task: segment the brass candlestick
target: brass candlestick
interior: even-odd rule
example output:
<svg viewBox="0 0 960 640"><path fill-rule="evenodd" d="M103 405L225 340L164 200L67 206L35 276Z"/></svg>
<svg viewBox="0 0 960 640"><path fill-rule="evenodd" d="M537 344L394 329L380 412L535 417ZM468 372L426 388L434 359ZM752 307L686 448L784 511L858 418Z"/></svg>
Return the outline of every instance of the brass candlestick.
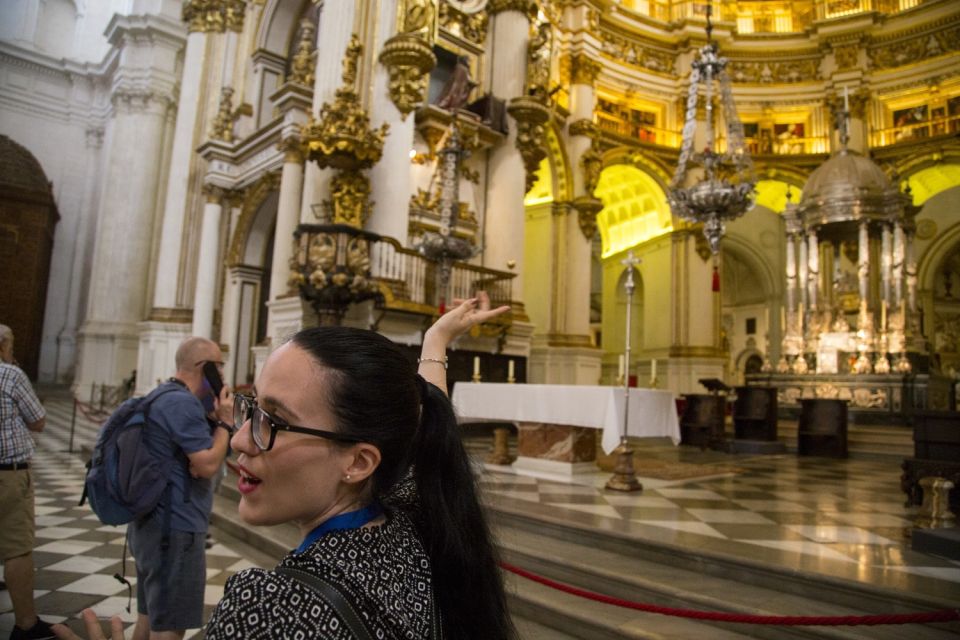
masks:
<svg viewBox="0 0 960 640"><path fill-rule="evenodd" d="M501 465L511 465L514 459L509 452L509 435L510 431L508 427L505 426L501 427L495 427L493 431L493 449L487 457L486 462L490 464ZM515 383L515 376L508 374L507 382L511 384ZM479 374L474 375L474 382L479 382Z"/></svg>

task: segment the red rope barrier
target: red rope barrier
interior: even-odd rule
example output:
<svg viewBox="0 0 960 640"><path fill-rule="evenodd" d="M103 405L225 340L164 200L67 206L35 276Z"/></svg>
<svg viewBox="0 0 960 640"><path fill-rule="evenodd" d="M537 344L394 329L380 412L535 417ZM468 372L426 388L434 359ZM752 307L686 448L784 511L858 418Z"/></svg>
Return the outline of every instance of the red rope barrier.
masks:
<svg viewBox="0 0 960 640"><path fill-rule="evenodd" d="M960 610L946 609L920 613L852 616L767 616L704 611L667 607L630 601L585 590L551 580L501 561L500 566L505 570L543 585L583 598L607 604L652 613L696 619L737 623L788 626L835 626L880 625L960 621Z"/></svg>

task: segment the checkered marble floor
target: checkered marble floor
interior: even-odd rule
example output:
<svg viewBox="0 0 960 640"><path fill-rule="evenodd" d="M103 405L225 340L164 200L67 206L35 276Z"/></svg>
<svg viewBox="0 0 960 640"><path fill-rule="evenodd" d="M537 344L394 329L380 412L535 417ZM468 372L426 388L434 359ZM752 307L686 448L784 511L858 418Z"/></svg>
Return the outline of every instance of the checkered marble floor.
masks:
<svg viewBox="0 0 960 640"><path fill-rule="evenodd" d="M82 629L77 616L85 607L92 607L104 620L118 613L127 624L128 637L136 618L135 567L131 557L126 564L126 576L133 585L132 613L127 613L127 587L113 577L121 568L125 527L103 526L87 505L79 507L85 469L80 455L68 453L70 417L70 406L68 402L47 399L48 421L45 431L37 437L38 450L32 462L31 472L35 485L36 522L36 545L33 556L36 569L34 597L39 615L49 622L66 622L78 630ZM204 599L206 617L222 596L224 583L234 572L254 565L253 561L243 557L243 550L217 543L207 551L207 580ZM0 638L7 638L14 624L9 593L0 590ZM92 442L96 432L96 425L84 421L75 432L75 447ZM200 630L190 630L185 637L202 637Z"/></svg>
<svg viewBox="0 0 960 640"><path fill-rule="evenodd" d="M960 562L911 551L909 535L916 509L903 507L904 496L899 487L899 459L888 458L835 460L794 455L756 456L723 454L664 444L639 444L635 456L688 463L726 463L743 471L693 479L670 481L639 477L645 490L635 493L614 492L603 488L611 473L578 474L568 483L519 475L490 464L480 483L489 501L517 501L542 505L553 516L591 526L616 521L619 530L668 543L707 549L717 552L898 589L918 589L960 603ZM470 445L476 456L485 446L475 440Z"/></svg>

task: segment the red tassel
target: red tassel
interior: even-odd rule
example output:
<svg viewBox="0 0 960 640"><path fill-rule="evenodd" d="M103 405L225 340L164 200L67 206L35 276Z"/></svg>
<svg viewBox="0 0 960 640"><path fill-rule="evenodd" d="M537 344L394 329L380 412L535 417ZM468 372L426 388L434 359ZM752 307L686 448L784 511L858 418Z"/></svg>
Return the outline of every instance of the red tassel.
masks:
<svg viewBox="0 0 960 640"><path fill-rule="evenodd" d="M720 280L718 268L717 266L713 266L712 287L712 292L720 292Z"/></svg>

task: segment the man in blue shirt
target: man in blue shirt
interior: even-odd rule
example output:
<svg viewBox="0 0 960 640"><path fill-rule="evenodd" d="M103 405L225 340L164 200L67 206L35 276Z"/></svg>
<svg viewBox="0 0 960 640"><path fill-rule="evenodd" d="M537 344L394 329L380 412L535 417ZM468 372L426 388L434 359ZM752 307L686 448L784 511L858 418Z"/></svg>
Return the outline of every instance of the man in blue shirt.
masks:
<svg viewBox="0 0 960 640"><path fill-rule="evenodd" d="M0 324L0 557L4 565L4 576L14 611L15 626L10 636L11 640L51 638L55 637L48 624L37 617L33 597L34 573L33 556L35 522L33 485L29 470L29 463L35 448L31 432L41 432L45 424L45 412L33 390L25 373L14 364L13 350L14 336L9 326Z"/></svg>
<svg viewBox="0 0 960 640"><path fill-rule="evenodd" d="M205 338L190 337L180 345L175 355L177 372L156 391L169 390L154 401L150 409L150 423L160 428L144 430L147 445L155 452L168 456L171 470L172 488L151 514L128 525L128 541L136 562L138 614L133 636L134 640L170 640L182 638L186 630L202 626L203 601L205 584L205 540L213 498L211 478L217 473L225 457L233 428L232 393L224 386L219 398L213 400L214 410L207 414L203 404L213 393L203 374L204 364L213 363L222 371L222 352L217 344Z"/></svg>

